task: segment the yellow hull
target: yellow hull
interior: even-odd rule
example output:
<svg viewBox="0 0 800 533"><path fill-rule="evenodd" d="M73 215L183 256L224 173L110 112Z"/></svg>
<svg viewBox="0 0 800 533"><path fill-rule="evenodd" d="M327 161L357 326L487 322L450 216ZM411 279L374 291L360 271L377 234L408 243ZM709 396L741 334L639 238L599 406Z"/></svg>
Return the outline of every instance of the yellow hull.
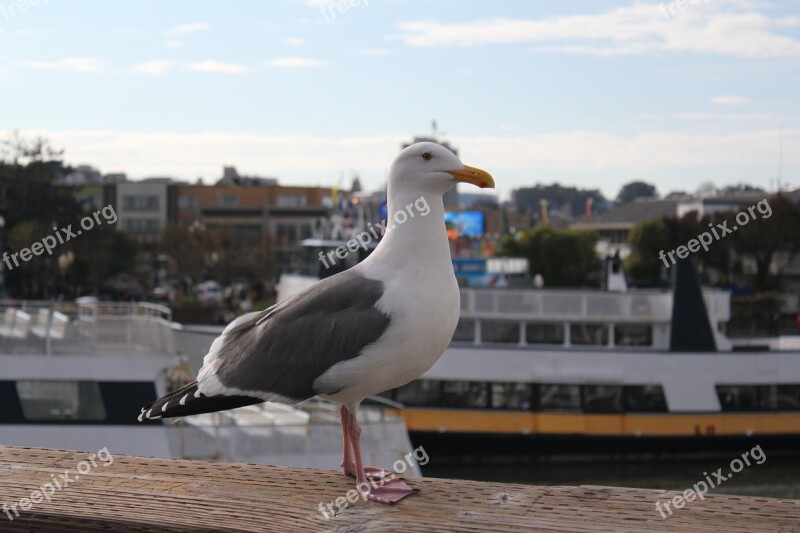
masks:
<svg viewBox="0 0 800 533"><path fill-rule="evenodd" d="M550 435L576 434L590 436L617 437L686 437L702 435L733 436L800 434L800 412L780 413L712 413L690 414L677 413L647 414L536 413L480 410L432 409L416 409L388 410L403 418L410 432L450 432L457 433L525 435L531 434Z"/></svg>

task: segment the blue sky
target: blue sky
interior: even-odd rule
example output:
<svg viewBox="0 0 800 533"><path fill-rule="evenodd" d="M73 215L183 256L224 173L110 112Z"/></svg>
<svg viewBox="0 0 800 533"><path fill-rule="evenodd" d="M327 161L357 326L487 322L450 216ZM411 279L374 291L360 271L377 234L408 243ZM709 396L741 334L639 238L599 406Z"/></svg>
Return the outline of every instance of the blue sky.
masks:
<svg viewBox="0 0 800 533"><path fill-rule="evenodd" d="M339 10L324 0L219 1L185 0L160 1L0 0L0 134L19 129L24 135L44 135L64 149L67 163L96 165L104 172L125 171L133 178L166 175L184 179L217 179L223 165L236 165L241 173L276 176L285 184L329 185L358 171L367 187L380 187L400 142L430 132L432 119L460 151L463 162L491 170L503 196L516 187L551 182L601 189L609 197L634 178L654 182L662 194L677 189L692 191L708 180L719 185L746 181L772 189L778 172L780 130L783 126L783 183L800 187L800 1L698 0L679 3L588 1L344 0L347 10Z"/></svg>

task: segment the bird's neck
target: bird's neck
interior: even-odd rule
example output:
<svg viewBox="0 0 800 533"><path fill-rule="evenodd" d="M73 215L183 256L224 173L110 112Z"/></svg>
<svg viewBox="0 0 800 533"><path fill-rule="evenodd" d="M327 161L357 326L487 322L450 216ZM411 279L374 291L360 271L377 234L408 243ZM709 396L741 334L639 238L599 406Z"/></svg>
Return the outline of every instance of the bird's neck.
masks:
<svg viewBox="0 0 800 533"><path fill-rule="evenodd" d="M444 220L444 208L441 194L434 193L422 194L417 192L413 194L393 194L388 206L388 216L386 222L386 232L378 248L373 255L379 255L388 267L397 267L411 261L424 261L452 271L449 245Z"/></svg>

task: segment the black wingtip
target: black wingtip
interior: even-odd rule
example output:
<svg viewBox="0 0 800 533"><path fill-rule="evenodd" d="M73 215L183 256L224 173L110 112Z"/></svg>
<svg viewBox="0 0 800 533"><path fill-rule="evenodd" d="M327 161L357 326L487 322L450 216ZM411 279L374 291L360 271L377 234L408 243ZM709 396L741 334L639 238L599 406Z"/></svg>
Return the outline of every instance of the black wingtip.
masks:
<svg viewBox="0 0 800 533"><path fill-rule="evenodd" d="M154 402L142 408L138 418L140 422L165 418L179 417L221 411L264 402L262 399L244 396L207 396L199 392L195 381L160 398Z"/></svg>

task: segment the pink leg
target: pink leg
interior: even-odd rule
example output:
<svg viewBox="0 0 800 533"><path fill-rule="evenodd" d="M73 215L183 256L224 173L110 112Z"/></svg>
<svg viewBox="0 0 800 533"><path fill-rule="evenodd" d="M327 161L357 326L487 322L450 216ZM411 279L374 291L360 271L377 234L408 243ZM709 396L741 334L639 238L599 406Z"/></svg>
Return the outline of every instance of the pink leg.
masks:
<svg viewBox="0 0 800 533"><path fill-rule="evenodd" d="M341 420L343 436L343 459L341 464L344 474L356 477L356 469L353 455L349 425L349 421L350 417L349 412L345 406L341 406ZM364 471L368 478L380 478L389 476L392 472L371 466L364 466Z"/></svg>
<svg viewBox="0 0 800 533"><path fill-rule="evenodd" d="M357 423L355 413L350 413L348 419L348 433L351 439L351 444L354 457L357 483L357 490L371 500L382 504L394 504L415 491L405 483L403 479L392 476L376 479L368 479L363 464L360 446L360 439L361 429Z"/></svg>
<svg viewBox="0 0 800 533"><path fill-rule="evenodd" d="M354 469L354 461L352 453L351 443L349 433L349 415L347 410L344 405L341 408L341 421L343 437L343 458L341 466L345 475L351 475L355 476Z"/></svg>

